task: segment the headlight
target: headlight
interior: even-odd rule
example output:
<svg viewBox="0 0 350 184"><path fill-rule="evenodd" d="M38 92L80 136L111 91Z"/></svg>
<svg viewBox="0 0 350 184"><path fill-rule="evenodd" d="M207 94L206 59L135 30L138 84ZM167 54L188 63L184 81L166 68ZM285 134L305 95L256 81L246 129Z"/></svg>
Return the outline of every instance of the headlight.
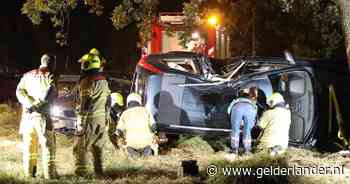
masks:
<svg viewBox="0 0 350 184"><path fill-rule="evenodd" d="M59 107L55 106L53 106L51 110L51 114L54 116L60 116L61 110Z"/></svg>

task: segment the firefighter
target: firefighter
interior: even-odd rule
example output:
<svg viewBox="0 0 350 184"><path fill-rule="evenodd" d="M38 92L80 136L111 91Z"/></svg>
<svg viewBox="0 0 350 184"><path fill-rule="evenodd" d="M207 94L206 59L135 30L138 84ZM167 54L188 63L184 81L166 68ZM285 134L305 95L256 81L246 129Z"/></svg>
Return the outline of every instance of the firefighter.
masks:
<svg viewBox="0 0 350 184"><path fill-rule="evenodd" d="M237 155L239 149L240 131L240 127L242 120L244 124L243 133L243 145L245 153L251 153L251 130L254 125L257 114L257 108L256 103L254 99L256 99L256 87L247 87L240 91L240 97L232 101L229 107L228 112L230 116L231 128L232 128L231 137L231 150L230 152L233 157Z"/></svg>
<svg viewBox="0 0 350 184"><path fill-rule="evenodd" d="M77 107L78 113L73 152L75 159L75 173L79 176L84 176L87 174L86 159L86 155L88 150L92 152L94 169L95 175L100 177L103 173L102 156L102 149L105 143L107 135L106 128L107 130L107 122L109 115L109 102L110 90L106 79L101 72L101 60L96 54L88 53L83 56L79 61L81 64L81 76L79 84L79 102Z"/></svg>
<svg viewBox="0 0 350 184"><path fill-rule="evenodd" d="M113 92L115 93L111 93L111 111L112 119L117 122L118 121L121 114L123 110L124 104L124 99L121 93L119 92Z"/></svg>
<svg viewBox="0 0 350 184"><path fill-rule="evenodd" d="M289 134L289 129L291 122L291 112L283 97L280 93L273 93L267 100L267 104L269 105L270 109L264 112L257 125L263 130L258 138L257 143L257 150L265 150L269 151L271 155L281 154L285 151L288 146Z"/></svg>
<svg viewBox="0 0 350 184"><path fill-rule="evenodd" d="M44 54L41 58L41 63L40 67L24 74L19 83L16 90L16 95L23 108L19 132L23 138L23 159L24 175L27 177L36 177L37 166L38 144L41 148L41 152L43 168L43 178L50 179L57 177L57 174L55 164L55 149L56 145L55 134L53 130L53 126L50 120L50 107L54 98L57 96L56 83L57 78L54 73L56 66L56 56L49 54Z"/></svg>
<svg viewBox="0 0 350 184"><path fill-rule="evenodd" d="M141 96L135 93L130 93L127 98L127 105L128 109L123 112L117 125L116 134L121 137L125 138L126 149L130 157L136 157L142 155L147 156L154 155L158 155L158 145L156 142L156 134L155 136L157 130L155 120L154 122L153 116L145 107L141 106Z"/></svg>
<svg viewBox="0 0 350 184"><path fill-rule="evenodd" d="M111 118L109 122L108 132L110 140L116 149L118 149L119 148L118 143L118 137L114 133L116 130L116 126L119 119L123 110L124 110L124 99L121 93L119 92L113 92L115 93L111 93L111 105L110 114Z"/></svg>

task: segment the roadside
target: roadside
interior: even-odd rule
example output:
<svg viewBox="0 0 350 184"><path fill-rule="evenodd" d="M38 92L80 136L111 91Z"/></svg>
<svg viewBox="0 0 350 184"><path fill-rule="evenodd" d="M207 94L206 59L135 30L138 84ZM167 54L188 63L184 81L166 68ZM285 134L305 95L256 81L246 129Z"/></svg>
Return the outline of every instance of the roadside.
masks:
<svg viewBox="0 0 350 184"><path fill-rule="evenodd" d="M224 160L224 151L215 152L213 148L205 141L201 137L183 138L179 139L176 144L165 151L162 155L149 158L129 159L125 153L121 150L115 150L110 142L107 144L104 151L105 175L103 179L97 179L92 175L85 179L74 176L74 161L72 153L72 148L73 142L72 137L68 137L63 135L58 135L57 140L57 163L58 171L61 177L59 180L53 180L47 181L39 177L36 179L31 179L23 178L21 172L21 146L20 139L18 135L18 123L13 121L19 121L18 117L14 119L9 118L14 116L8 116L6 121L0 121L0 149L2 150L0 156L0 183L12 183L16 184L23 183L99 183L103 184L108 183L138 183L142 184L149 183L238 183L304 183L350 183L350 157L337 154L321 153L315 151L290 148L287 154L279 157L272 158L266 155L256 154L240 157L233 161ZM343 166L345 173L340 175L290 176L267 176L263 175L260 179L256 176L245 176L235 175L225 176L222 174L211 176L207 175L208 165L214 164L218 167L235 168L252 167L250 168L290 167L294 166L303 167L330 166ZM181 160L197 160L200 172L198 177L178 177L177 174ZM41 165L39 165L39 175L41 170ZM92 167L88 168L92 174ZM7 113L12 113L9 111L1 111Z"/></svg>

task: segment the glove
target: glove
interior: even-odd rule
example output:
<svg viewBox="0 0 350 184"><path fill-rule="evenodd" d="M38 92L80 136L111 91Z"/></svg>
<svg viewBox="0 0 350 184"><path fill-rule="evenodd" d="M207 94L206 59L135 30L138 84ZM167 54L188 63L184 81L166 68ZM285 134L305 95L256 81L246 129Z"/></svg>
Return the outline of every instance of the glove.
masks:
<svg viewBox="0 0 350 184"><path fill-rule="evenodd" d="M26 110L30 113L37 112L39 108L35 105L32 106Z"/></svg>
<svg viewBox="0 0 350 184"><path fill-rule="evenodd" d="M77 125L75 133L76 136L81 136L85 134L85 128L82 126L81 125Z"/></svg>
<svg viewBox="0 0 350 184"><path fill-rule="evenodd" d="M87 116L78 115L77 117L77 121L75 133L76 136L81 136L85 134L86 117Z"/></svg>
<svg viewBox="0 0 350 184"><path fill-rule="evenodd" d="M47 102L40 102L30 107L28 110L29 113L37 112L40 113L45 113L44 109L45 109L46 104L47 106Z"/></svg>
<svg viewBox="0 0 350 184"><path fill-rule="evenodd" d="M123 137L123 133L120 129L115 129L117 130L113 133L118 137Z"/></svg>

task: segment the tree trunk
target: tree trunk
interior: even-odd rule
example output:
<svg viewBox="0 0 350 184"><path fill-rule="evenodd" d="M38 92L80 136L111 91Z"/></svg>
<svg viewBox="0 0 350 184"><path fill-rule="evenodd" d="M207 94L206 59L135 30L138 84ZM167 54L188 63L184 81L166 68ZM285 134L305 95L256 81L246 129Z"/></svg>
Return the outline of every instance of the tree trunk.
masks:
<svg viewBox="0 0 350 184"><path fill-rule="evenodd" d="M347 58L349 70L350 70L350 1L348 0L338 0L338 2L340 6L342 12L342 16L343 28L345 39L345 43Z"/></svg>

